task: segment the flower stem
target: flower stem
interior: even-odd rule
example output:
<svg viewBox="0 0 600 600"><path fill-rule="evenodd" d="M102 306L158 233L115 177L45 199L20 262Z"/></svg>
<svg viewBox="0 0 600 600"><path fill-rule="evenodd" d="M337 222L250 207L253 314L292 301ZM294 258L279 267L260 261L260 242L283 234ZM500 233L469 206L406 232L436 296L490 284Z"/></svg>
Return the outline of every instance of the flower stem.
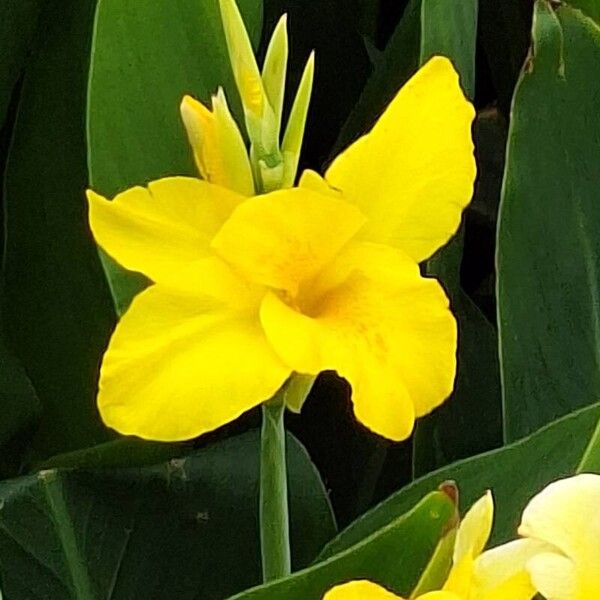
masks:
<svg viewBox="0 0 600 600"><path fill-rule="evenodd" d="M263 581L267 582L289 575L291 571L287 477L286 466L286 446L284 422L285 405L282 394L278 394L271 400L263 404L263 417L261 435L260 494L260 527Z"/></svg>

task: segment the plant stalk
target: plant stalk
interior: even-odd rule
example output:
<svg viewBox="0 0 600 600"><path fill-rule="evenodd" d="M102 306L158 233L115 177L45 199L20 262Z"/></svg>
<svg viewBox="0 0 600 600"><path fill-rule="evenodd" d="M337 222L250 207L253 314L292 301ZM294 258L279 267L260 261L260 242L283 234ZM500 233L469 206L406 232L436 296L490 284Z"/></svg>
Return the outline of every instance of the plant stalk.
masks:
<svg viewBox="0 0 600 600"><path fill-rule="evenodd" d="M286 463L286 446L284 422L285 405L283 401L283 394L278 394L271 400L263 404L262 414L260 477L260 510L259 515L263 579L265 583L289 575L291 571L287 474Z"/></svg>

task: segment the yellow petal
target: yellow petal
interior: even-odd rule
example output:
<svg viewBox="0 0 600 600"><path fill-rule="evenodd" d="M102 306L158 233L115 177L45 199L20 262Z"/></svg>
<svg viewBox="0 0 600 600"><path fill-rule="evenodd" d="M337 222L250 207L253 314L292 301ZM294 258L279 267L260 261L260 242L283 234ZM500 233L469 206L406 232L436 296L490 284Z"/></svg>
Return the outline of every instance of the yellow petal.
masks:
<svg viewBox="0 0 600 600"><path fill-rule="evenodd" d="M548 600L591 600L599 597L600 587L590 587L588 592L581 588L587 587L580 579L581 575L577 573L575 565L569 558L557 553L548 552L538 554L529 561L528 567L534 586Z"/></svg>
<svg viewBox="0 0 600 600"><path fill-rule="evenodd" d="M547 546L543 543L529 540L516 540L489 550L480 555L475 561L473 575L473 587L477 600L505 600L509 598L513 600L530 600L536 593L526 568L529 560Z"/></svg>
<svg viewBox="0 0 600 600"><path fill-rule="evenodd" d="M216 300L175 293L156 284L138 295L117 326L103 360L98 398L99 410L105 423L123 434L164 441L186 440L215 429L233 420L249 409L270 398L290 375L290 370L281 363L266 341L256 313L235 311Z"/></svg>
<svg viewBox="0 0 600 600"><path fill-rule="evenodd" d="M467 513L460 524L456 540L453 559L454 563L458 563L463 557L470 556L474 558L480 555L488 541L491 531L493 522L494 508L493 498L491 492L487 491L485 495L474 504Z"/></svg>
<svg viewBox="0 0 600 600"><path fill-rule="evenodd" d="M363 224L364 218L355 207L341 200L297 188L279 191L249 199L239 206L215 237L211 245L218 254L252 281L295 294L301 282L313 276L331 260Z"/></svg>
<svg viewBox="0 0 600 600"><path fill-rule="evenodd" d="M182 177L172 177L151 182L147 188L135 187L117 195L112 202L88 190L90 226L97 242L107 253L125 268L143 273L153 281L175 285L181 281L181 272L209 254L209 243L216 232L238 204L243 201L243 197L225 189L197 179Z"/></svg>
<svg viewBox="0 0 600 600"><path fill-rule="evenodd" d="M455 371L456 324L448 308L448 301L437 280L421 278L417 264L401 252L390 247L357 243L346 248L334 262L300 292L297 308L291 307L275 294L267 294L261 308L261 320L269 340L284 362L297 372L315 374L323 370L334 370L350 382L355 413L358 419L371 430L393 440L402 440L409 436L413 428L415 415L421 416L440 404L452 391Z"/></svg>
<svg viewBox="0 0 600 600"><path fill-rule="evenodd" d="M365 580L356 580L335 587L330 590L324 595L323 600L403 600L403 598L388 591L384 588L372 582ZM466 600L452 592L444 591L434 591L418 596L417 600Z"/></svg>
<svg viewBox="0 0 600 600"><path fill-rule="evenodd" d="M444 590L455 593L461 597L467 599L471 599L471 591L473 587L473 581L474 559L469 553L454 564L443 587Z"/></svg>
<svg viewBox="0 0 600 600"><path fill-rule="evenodd" d="M328 195L338 198L342 198L342 193L338 190L336 190L330 186L324 178L316 172L310 169L307 169L303 171L299 181L298 186L304 189L308 189L321 194Z"/></svg>
<svg viewBox="0 0 600 600"><path fill-rule="evenodd" d="M463 210L471 198L476 171L471 134L471 125L475 112L460 89L458 76L449 60L442 57L434 57L420 69L398 93L370 132L361 138L337 157L326 173L326 179L333 187L342 191L345 197L356 203L370 220L361 233L367 240L395 245L419 262L426 259L449 240L458 228Z"/></svg>
<svg viewBox="0 0 600 600"><path fill-rule="evenodd" d="M600 505L600 475L592 474L582 474L561 480L551 484L531 500L523 513L519 534L534 539L540 540L556 547L556 555L562 554L573 563L576 574L577 590L572 590L573 598L581 599L594 597L600 594L600 515L598 509ZM547 597L560 599L570 597L565 595L567 577L566 573L570 573L567 563L550 557L550 553L546 553L543 558L536 559L535 568L532 573L536 585L550 592L554 588L561 591ZM558 562L564 566L558 569Z"/></svg>
<svg viewBox="0 0 600 600"><path fill-rule="evenodd" d="M330 590L324 595L323 600L402 600L402 598L388 591L384 588L372 582L365 580L356 580L335 587Z"/></svg>

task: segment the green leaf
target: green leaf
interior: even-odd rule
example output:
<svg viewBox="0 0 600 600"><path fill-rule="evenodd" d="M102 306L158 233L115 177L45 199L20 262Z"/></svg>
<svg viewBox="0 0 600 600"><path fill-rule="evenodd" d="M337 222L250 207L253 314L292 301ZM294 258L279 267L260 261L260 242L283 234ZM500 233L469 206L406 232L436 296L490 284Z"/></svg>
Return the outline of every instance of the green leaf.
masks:
<svg viewBox="0 0 600 600"><path fill-rule="evenodd" d="M56 455L45 461L34 465L33 471L63 468L78 468L82 469L105 468L120 468L150 466L189 453L191 449L191 442L177 443L169 443L149 441L131 437L124 437L115 440L73 452Z"/></svg>
<svg viewBox="0 0 600 600"><path fill-rule="evenodd" d="M0 483L0 567L4 594L11 600L29 600L36 598L91 600L95 599L196 600L222 598L260 582L260 553L257 517L259 437L255 431L206 448L186 457L153 467L134 469L84 471L52 470ZM290 436L288 442L292 534L295 568L304 567L336 530L323 486L303 447Z"/></svg>
<svg viewBox="0 0 600 600"><path fill-rule="evenodd" d="M468 508L490 488L493 492L496 508L495 522L491 541L492 545L514 539L522 510L533 496L552 481L575 473L600 414L600 404L595 404L562 418L533 434L506 447L460 461L421 478L390 497L347 528L326 546L317 560L325 560L352 547L361 540L391 523L413 505L415 501L447 480L454 480L458 487L462 510Z"/></svg>
<svg viewBox="0 0 600 600"><path fill-rule="evenodd" d="M5 0L0 5L0 124L4 123L12 92L15 85L21 73L28 52L31 48L38 23L38 19L44 0Z"/></svg>
<svg viewBox="0 0 600 600"><path fill-rule="evenodd" d="M600 0L568 0L568 5L574 8L580 9L583 13L594 20L600 24Z"/></svg>
<svg viewBox="0 0 600 600"><path fill-rule="evenodd" d="M90 179L92 187L101 194L111 197L119 191L168 175L197 175L185 132L179 116L179 105L184 94L188 93L205 102L222 85L238 122L242 124L240 104L229 61L217 0L184 0L177 2L124 2L120 0L99 0L96 20L89 88L88 125L88 140ZM105 263L115 303L119 313L124 311L135 294L146 285L146 280L138 274L130 274L105 257ZM239 4L251 37L256 41L261 28L262 0L240 0Z"/></svg>
<svg viewBox="0 0 600 600"><path fill-rule="evenodd" d="M305 570L294 573L289 577L244 592L234 597L238 600L321 600L325 592L335 585L351 579L367 579L377 582L398 593L408 595L417 582L421 573L428 563L442 535L455 516L455 504L447 494L437 490L428 495L413 507L409 507L406 512L352 546L322 562L317 563Z"/></svg>
<svg viewBox="0 0 600 600"><path fill-rule="evenodd" d="M497 248L499 327L507 441L514 440L563 414L597 400L600 387L600 205L597 198L600 185L600 113L597 100L600 95L600 28L580 12L565 6L555 9L543 1L536 4L533 29L533 52L523 71L514 98L500 216Z"/></svg>
<svg viewBox="0 0 600 600"><path fill-rule="evenodd" d="M473 98L475 90L475 53L477 32L478 0L464 0L460 2L447 2L447 0L422 0L421 13L421 40L420 59L421 65L436 54L444 55L450 58L460 75L462 86L468 96Z"/></svg>
<svg viewBox="0 0 600 600"><path fill-rule="evenodd" d="M84 191L87 181L85 143L85 96L94 0L48 2L40 20L41 26L34 52L28 63L6 168L5 191L6 240L4 272L5 280L5 324L9 341L30 379L43 406L44 416L33 444L37 459L106 441L110 436L98 418L95 403L98 364L114 321L110 297L96 250L87 230Z"/></svg>

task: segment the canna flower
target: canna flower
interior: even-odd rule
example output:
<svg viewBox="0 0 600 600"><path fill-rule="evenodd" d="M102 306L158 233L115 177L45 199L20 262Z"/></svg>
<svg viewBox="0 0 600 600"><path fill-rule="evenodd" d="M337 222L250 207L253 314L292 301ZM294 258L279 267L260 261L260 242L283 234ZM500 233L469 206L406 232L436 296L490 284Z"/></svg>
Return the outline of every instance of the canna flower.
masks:
<svg viewBox="0 0 600 600"><path fill-rule="evenodd" d="M334 588L325 594L323 600L403 600L403 598L370 581L364 580L356 580L341 585ZM416 600L464 600L452 592L444 591L433 591L417 597Z"/></svg>
<svg viewBox="0 0 600 600"><path fill-rule="evenodd" d="M527 542L536 544L542 548L527 562L527 567L536 588L548 600L588 600L600 598L600 517L598 509L600 505L600 474L581 474L552 483L530 501L523 513L519 532Z"/></svg>
<svg viewBox="0 0 600 600"><path fill-rule="evenodd" d="M530 558L533 548L520 540L483 552L484 548L488 541L493 521L493 499L489 491L468 511L460 525L455 542L452 568L442 589L411 597L416 600L531 600L535 592L525 568L526 561ZM360 580L346 583L335 587L326 593L323 600L403 600L402 598L369 581Z"/></svg>
<svg viewBox="0 0 600 600"><path fill-rule="evenodd" d="M234 71L246 87L248 133L254 133L248 165L222 93L216 95L211 112L187 97L182 104L182 115L202 179L172 176L124 191L111 201L88 191L90 226L98 244L125 268L145 274L153 284L136 297L116 328L102 362L97 403L104 423L125 434L166 441L188 439L217 428L272 397L294 373L310 376L332 369L350 383L355 416L372 431L393 440L404 440L412 431L415 419L441 404L452 391L456 365L456 324L440 283L420 275L418 264L446 243L458 227L463 209L471 198L475 169L470 128L474 113L459 86L457 74L447 58L433 57L397 94L372 130L339 155L323 176L307 170L296 187L254 194L293 181L312 77L310 59L284 137L281 170L270 164L258 116L278 112L271 85L256 85L256 73L246 56ZM281 28L272 48L283 48ZM221 8L235 6L231 0L221 0ZM274 77L278 70L262 69Z"/></svg>
<svg viewBox="0 0 600 600"><path fill-rule="evenodd" d="M455 593L457 597L463 600L531 600L536 593L525 567L527 561L538 548L518 540L484 551L492 530L494 507L492 495L489 491L468 511L460 525L455 543L452 568L442 590Z"/></svg>

